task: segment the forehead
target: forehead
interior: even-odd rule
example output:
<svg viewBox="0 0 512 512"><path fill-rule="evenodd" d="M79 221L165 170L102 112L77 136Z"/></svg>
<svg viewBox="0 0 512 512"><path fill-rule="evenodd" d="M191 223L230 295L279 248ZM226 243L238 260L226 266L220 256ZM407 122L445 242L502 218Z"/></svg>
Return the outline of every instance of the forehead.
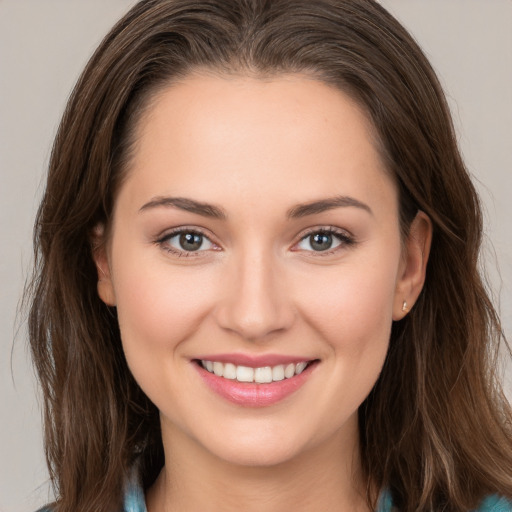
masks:
<svg viewBox="0 0 512 512"><path fill-rule="evenodd" d="M192 195L200 201L222 200L222 185L227 194L245 195L248 201L260 199L254 195L275 193L298 202L316 199L316 195L344 194L347 188L364 195L381 192L383 184L393 189L392 181L385 169L376 146L371 123L356 102L338 89L303 75L286 75L265 79L237 76L230 77L196 74L168 86L155 95L137 127L135 149L128 174L134 192L148 196L166 194Z"/></svg>

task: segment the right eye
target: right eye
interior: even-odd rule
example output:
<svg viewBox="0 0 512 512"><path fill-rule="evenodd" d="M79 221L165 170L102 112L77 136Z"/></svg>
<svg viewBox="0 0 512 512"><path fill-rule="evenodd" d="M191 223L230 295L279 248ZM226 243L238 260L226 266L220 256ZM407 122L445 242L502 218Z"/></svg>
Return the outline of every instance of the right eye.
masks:
<svg viewBox="0 0 512 512"><path fill-rule="evenodd" d="M185 229L172 232L159 240L158 243L167 251L181 255L188 255L191 253L201 252L213 249L215 245L202 233L197 231L186 229Z"/></svg>

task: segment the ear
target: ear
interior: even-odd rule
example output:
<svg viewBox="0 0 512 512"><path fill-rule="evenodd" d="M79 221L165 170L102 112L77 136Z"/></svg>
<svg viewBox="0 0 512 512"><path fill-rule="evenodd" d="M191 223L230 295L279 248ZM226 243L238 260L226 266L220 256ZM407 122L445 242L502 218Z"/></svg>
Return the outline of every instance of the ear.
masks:
<svg viewBox="0 0 512 512"><path fill-rule="evenodd" d="M409 233L406 239L396 287L393 308L393 320L400 320L405 317L415 303L423 287L425 281L427 264L431 245L433 227L430 219L424 212L419 211L411 224Z"/></svg>
<svg viewBox="0 0 512 512"><path fill-rule="evenodd" d="M93 230L91 235L92 255L96 266L98 277L97 289L100 299L108 306L116 306L116 301L111 274L106 239L104 224L98 224Z"/></svg>

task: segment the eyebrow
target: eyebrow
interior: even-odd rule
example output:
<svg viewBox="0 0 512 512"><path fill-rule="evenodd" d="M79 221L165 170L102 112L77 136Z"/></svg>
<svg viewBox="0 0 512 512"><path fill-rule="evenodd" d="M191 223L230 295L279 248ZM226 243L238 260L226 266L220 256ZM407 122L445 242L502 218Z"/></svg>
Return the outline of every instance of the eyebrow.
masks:
<svg viewBox="0 0 512 512"><path fill-rule="evenodd" d="M366 204L354 198L347 196L335 196L335 197L319 200L303 204L300 204L290 209L287 213L288 218L299 218L320 213L337 208L344 207L352 207L359 208L366 211L370 214L373 215L371 208Z"/></svg>
<svg viewBox="0 0 512 512"><path fill-rule="evenodd" d="M168 208L172 207L207 217L224 220L228 217L222 208L214 205L193 200L188 198L178 197L156 197L142 206L139 211L143 211L155 208L162 207ZM320 213L337 208L344 207L355 207L364 210L373 215L371 208L364 203L354 198L347 196L338 196L297 205L287 211L287 217L292 219L299 218Z"/></svg>
<svg viewBox="0 0 512 512"><path fill-rule="evenodd" d="M142 206L139 211L144 211L155 208L162 207L172 207L207 217L218 219L226 219L227 215L223 209L214 205L193 200L188 198L176 197L156 197Z"/></svg>

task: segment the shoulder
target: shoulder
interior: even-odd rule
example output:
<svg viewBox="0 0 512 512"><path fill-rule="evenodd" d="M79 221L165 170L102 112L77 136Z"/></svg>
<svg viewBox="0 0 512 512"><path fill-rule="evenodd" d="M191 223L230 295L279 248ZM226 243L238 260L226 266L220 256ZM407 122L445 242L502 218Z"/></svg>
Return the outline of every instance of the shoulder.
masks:
<svg viewBox="0 0 512 512"><path fill-rule="evenodd" d="M512 502L504 498L499 496L494 495L486 498L475 512L512 512Z"/></svg>

